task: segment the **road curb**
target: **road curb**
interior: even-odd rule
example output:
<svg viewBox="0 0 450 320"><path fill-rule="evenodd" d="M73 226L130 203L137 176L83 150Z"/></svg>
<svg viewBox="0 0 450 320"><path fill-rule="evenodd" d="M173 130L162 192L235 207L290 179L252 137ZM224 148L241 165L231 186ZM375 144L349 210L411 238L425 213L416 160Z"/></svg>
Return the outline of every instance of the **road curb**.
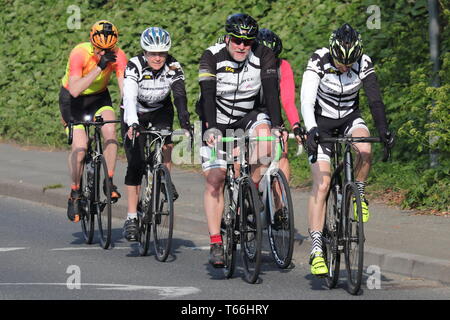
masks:
<svg viewBox="0 0 450 320"><path fill-rule="evenodd" d="M438 281L446 284L450 284L450 261L437 259L419 255L397 252L385 249L366 246L365 251L364 259L366 267L373 265L379 267L381 272L391 272L407 276L413 278L423 278ZM12 181L4 180L0 182L0 194L3 195L36 202L63 208L67 208L67 190L62 188L56 189L47 189L19 181ZM187 214L180 213L176 214L174 228L176 230L197 234L207 234L207 227L204 219L197 219ZM293 259L302 263L309 263L305 259L307 255L305 247L300 245L306 239L296 239ZM127 209L125 204L114 204L112 212L113 217L121 219L125 219Z"/></svg>

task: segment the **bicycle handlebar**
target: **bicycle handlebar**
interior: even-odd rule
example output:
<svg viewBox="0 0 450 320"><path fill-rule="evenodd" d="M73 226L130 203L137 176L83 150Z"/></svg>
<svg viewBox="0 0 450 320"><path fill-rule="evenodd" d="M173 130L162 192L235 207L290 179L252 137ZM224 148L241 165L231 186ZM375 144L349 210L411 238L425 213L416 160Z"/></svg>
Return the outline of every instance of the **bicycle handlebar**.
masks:
<svg viewBox="0 0 450 320"><path fill-rule="evenodd" d="M120 123L120 120L106 120L106 121L100 116L96 116L94 121L80 121L70 122L66 125L69 131L67 144L71 145L73 141L73 126L77 125L92 126L102 126L106 124L113 123Z"/></svg>
<svg viewBox="0 0 450 320"><path fill-rule="evenodd" d="M264 141L269 142L271 141L282 140L282 136L278 137L270 136L259 136L253 137L243 136L241 137L219 137L215 145L212 149L211 153L211 157L210 161L215 161L217 157L217 152L216 154L217 147L217 143L222 142L226 143L229 142L241 141L242 140L247 139L251 142L260 141L258 142ZM277 142L275 153L275 160L278 161L281 157L283 148L282 147L279 142L278 144Z"/></svg>
<svg viewBox="0 0 450 320"><path fill-rule="evenodd" d="M318 143L336 143L334 142L343 143L376 143L383 142L380 137L353 137L349 136L339 137L320 137L320 135L316 141ZM384 144L384 150L383 155L382 162L387 162L390 157L390 150L388 146ZM317 160L317 154L316 152L315 157ZM310 161L313 163L316 161Z"/></svg>

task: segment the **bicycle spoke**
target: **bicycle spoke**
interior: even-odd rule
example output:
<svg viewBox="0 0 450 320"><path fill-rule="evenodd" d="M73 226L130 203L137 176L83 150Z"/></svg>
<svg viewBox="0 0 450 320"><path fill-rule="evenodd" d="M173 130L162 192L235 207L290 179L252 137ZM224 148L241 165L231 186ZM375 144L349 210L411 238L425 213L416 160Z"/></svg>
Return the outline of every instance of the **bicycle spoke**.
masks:
<svg viewBox="0 0 450 320"><path fill-rule="evenodd" d="M250 283L255 283L259 275L261 263L262 230L261 218L259 212L256 212L256 207L255 202L260 200L257 199L258 196L255 185L247 178L241 183L242 187L240 191L239 207L241 212L240 217L240 254L243 262L246 281Z"/></svg>
<svg viewBox="0 0 450 320"><path fill-rule="evenodd" d="M170 174L168 170L164 165L160 165L155 171L156 179L154 179L156 185L153 186L154 207L153 220L153 228L154 244L157 260L161 261L165 261L169 255L171 246L173 229L173 197Z"/></svg>
<svg viewBox="0 0 450 320"><path fill-rule="evenodd" d="M96 210L98 223L100 244L104 249L108 249L111 243L111 225L112 221L111 212L111 185L108 173L106 162L103 156L99 156L96 160L96 170L94 175L95 177L95 203L94 203Z"/></svg>
<svg viewBox="0 0 450 320"><path fill-rule="evenodd" d="M346 186L345 195L345 206L344 208L347 219L345 249L345 254L348 283L348 291L354 295L358 293L361 285L363 268L364 242L361 201L358 189L354 183L351 183Z"/></svg>
<svg viewBox="0 0 450 320"><path fill-rule="evenodd" d="M270 213L270 217L273 217L273 221L269 221L268 230L269 242L273 258L278 267L283 268L287 268L290 264L292 259L294 239L294 221L293 206L289 186L286 178L281 170L277 170L272 173L269 194L269 201L267 201L266 206Z"/></svg>

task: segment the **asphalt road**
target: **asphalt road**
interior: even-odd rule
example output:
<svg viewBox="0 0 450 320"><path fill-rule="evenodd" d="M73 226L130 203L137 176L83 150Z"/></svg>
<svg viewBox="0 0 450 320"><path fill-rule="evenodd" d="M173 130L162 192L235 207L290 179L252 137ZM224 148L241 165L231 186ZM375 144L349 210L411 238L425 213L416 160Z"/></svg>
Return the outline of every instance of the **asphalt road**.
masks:
<svg viewBox="0 0 450 320"><path fill-rule="evenodd" d="M175 231L173 253L166 263L158 262L152 255L140 258L136 244L126 242L121 235L123 221L118 219L113 220L113 235L114 247L109 250L102 250L98 244L88 245L83 243L80 225L69 222L63 209L0 195L0 299L55 300L81 300L102 299L125 300L308 300L335 300L406 300L417 299L448 300L450 296L450 287L437 282L385 273L378 275L370 270L365 276L363 290L359 296L351 296L346 292L345 274L337 289L327 290L323 280L311 277L306 261L294 261L294 268L282 271L277 268L266 251L259 283L252 286L243 281L240 267L234 279L225 280L220 269L213 269L207 264L209 251L204 234L197 234Z"/></svg>

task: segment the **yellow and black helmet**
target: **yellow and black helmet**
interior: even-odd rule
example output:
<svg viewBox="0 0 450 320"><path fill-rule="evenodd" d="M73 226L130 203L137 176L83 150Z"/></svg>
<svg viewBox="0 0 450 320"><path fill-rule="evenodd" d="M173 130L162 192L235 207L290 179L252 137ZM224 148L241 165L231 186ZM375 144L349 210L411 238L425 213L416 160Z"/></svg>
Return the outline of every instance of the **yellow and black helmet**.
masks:
<svg viewBox="0 0 450 320"><path fill-rule="evenodd" d="M116 44L118 40L118 31L116 27L110 22L106 20L100 20L93 25L90 32L90 40L93 46L102 49L112 49Z"/></svg>

